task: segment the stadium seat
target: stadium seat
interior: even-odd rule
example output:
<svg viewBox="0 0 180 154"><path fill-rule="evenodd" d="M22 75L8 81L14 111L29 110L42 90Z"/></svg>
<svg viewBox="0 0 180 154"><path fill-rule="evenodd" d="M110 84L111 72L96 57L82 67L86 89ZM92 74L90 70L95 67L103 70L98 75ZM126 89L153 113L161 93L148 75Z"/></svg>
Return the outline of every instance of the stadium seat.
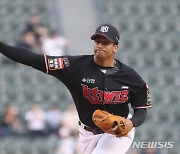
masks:
<svg viewBox="0 0 180 154"><path fill-rule="evenodd" d="M136 56L135 57L133 53L132 53L128 55L128 64L133 67L137 67L138 65L138 60Z"/></svg>
<svg viewBox="0 0 180 154"><path fill-rule="evenodd" d="M179 87L180 85L180 72L176 71L175 74L175 85ZM178 70L178 69L177 68L177 70Z"/></svg>
<svg viewBox="0 0 180 154"><path fill-rule="evenodd" d="M180 106L179 103L177 103L176 108L174 112L175 116L175 122L179 123L180 119L180 114L179 110Z"/></svg>
<svg viewBox="0 0 180 154"><path fill-rule="evenodd" d="M172 70L165 70L164 73L164 82L165 84L169 84L170 85L171 84L172 86L175 82L175 72Z"/></svg>
<svg viewBox="0 0 180 154"><path fill-rule="evenodd" d="M180 43L180 39L178 35L180 34L174 33L173 33L170 38L171 38L170 42L172 47L171 50L172 51L177 53L178 51L179 53L180 46L179 41ZM178 29L177 31L179 31Z"/></svg>
<svg viewBox="0 0 180 154"><path fill-rule="evenodd" d="M171 58L171 54L161 54L161 65L165 67L171 67L172 66L172 62L173 60Z"/></svg>
<svg viewBox="0 0 180 154"><path fill-rule="evenodd" d="M3 154L37 154L46 154L55 153L58 141L58 140L59 139L55 138L48 139L48 141L42 138L38 139L32 140L28 138L25 138L21 137L23 138L18 138L18 143L16 139L17 138L7 138L0 142L0 153Z"/></svg>
<svg viewBox="0 0 180 154"><path fill-rule="evenodd" d="M154 54L153 54L149 52L150 53L145 53L144 56L144 65L147 67L154 67L152 66L156 63L155 62Z"/></svg>

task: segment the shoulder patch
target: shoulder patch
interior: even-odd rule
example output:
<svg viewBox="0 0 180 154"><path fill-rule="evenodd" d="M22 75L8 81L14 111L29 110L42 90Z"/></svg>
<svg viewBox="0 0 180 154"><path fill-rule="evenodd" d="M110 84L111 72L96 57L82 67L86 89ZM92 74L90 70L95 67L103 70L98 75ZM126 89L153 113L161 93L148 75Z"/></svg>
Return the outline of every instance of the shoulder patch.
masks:
<svg viewBox="0 0 180 154"><path fill-rule="evenodd" d="M54 70L63 69L64 67L64 62L63 58L55 58L53 59L48 59L48 66L49 70Z"/></svg>
<svg viewBox="0 0 180 154"><path fill-rule="evenodd" d="M150 92L149 87L146 83L147 91L147 105L151 105Z"/></svg>
<svg viewBox="0 0 180 154"><path fill-rule="evenodd" d="M65 66L68 67L69 65L69 61L67 57L65 57L63 58Z"/></svg>

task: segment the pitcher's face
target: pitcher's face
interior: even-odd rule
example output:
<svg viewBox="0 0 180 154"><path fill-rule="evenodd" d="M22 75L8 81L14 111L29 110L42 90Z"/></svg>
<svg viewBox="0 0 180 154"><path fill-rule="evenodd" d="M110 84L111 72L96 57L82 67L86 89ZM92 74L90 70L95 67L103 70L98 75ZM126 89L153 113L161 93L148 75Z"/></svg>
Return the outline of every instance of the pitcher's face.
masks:
<svg viewBox="0 0 180 154"><path fill-rule="evenodd" d="M110 41L106 38L102 36L99 36L98 38L94 40L95 44L94 45L94 55L98 58L103 58L107 59L106 58L108 59L110 57L114 57L114 56L118 49L118 45L115 45L114 43Z"/></svg>

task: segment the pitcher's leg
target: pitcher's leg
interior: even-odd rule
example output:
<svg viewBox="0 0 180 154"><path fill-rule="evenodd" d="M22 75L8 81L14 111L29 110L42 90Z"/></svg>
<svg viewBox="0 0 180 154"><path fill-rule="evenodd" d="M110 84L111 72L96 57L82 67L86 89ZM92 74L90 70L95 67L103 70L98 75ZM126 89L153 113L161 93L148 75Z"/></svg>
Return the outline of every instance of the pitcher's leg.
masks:
<svg viewBox="0 0 180 154"><path fill-rule="evenodd" d="M127 152L131 145L133 141L135 132L135 128L134 128L128 133L129 137L125 137L117 138L116 136L109 134L106 133L100 138L96 147L93 151L92 154L101 154L99 153L108 154L125 154Z"/></svg>
<svg viewBox="0 0 180 154"><path fill-rule="evenodd" d="M95 148L99 140L102 136L102 134L96 135L95 135L91 132L89 132L80 127L79 128L79 139L82 153L85 154L91 154L92 152Z"/></svg>

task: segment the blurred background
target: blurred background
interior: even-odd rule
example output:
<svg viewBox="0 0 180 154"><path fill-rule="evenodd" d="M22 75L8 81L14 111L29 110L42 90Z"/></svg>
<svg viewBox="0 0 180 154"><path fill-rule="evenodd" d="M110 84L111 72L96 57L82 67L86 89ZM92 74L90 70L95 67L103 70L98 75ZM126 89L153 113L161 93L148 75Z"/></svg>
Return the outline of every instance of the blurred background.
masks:
<svg viewBox="0 0 180 154"><path fill-rule="evenodd" d="M173 142L173 148L131 148L127 154L179 154L180 148L180 52L180 0L78 0L7 0L0 0L0 41L13 45L24 47L41 54L63 55L68 54L73 55L93 53L93 43L90 39L91 35L100 24L109 23L117 27L120 33L120 48L116 58L129 65L135 69L149 85L152 103L153 107L149 110L146 122L136 130L135 142L142 141L151 142ZM55 78L44 74L29 67L18 64L9 60L0 54L0 65L1 63L0 75L0 154L81 154L78 142L77 124L78 118L71 96L62 83Z"/></svg>

